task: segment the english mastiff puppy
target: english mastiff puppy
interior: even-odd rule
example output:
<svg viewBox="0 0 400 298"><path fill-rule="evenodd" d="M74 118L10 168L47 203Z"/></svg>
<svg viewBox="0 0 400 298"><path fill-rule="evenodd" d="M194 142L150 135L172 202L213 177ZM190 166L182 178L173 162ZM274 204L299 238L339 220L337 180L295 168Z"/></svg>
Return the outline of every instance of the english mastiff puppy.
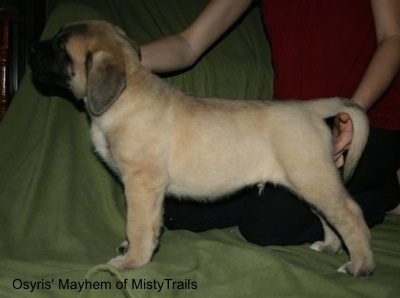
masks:
<svg viewBox="0 0 400 298"><path fill-rule="evenodd" d="M338 98L323 99L304 102L280 101L231 100L191 96L171 86L143 67L140 62L140 51L133 41L119 28L103 21L89 21L66 24L53 39L37 42L31 49L31 64L34 76L39 80L63 86L71 90L76 98L83 100L91 120L91 137L96 151L110 168L118 174L124 184L127 207L126 241L123 245L125 253L110 260L109 264L119 269L136 268L149 262L159 241L162 218L163 200L166 193L196 200L213 200L252 184L262 185L267 182L283 185L303 198L322 219L325 236L324 240L313 244L311 248L322 252L335 253L341 250L343 241L348 251L350 260L338 269L353 276L367 276L373 273L375 266L370 244L370 234L359 208L347 192L332 157L332 136L324 119L345 111L350 115L354 128L354 135L344 168L344 180L350 178L364 148L368 133L367 118L361 108L351 101Z"/></svg>

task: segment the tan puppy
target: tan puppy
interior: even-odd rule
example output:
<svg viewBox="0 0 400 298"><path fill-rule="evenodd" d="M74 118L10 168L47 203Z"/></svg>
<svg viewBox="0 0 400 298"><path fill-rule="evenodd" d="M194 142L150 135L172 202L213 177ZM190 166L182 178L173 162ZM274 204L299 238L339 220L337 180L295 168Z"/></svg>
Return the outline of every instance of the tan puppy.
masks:
<svg viewBox="0 0 400 298"><path fill-rule="evenodd" d="M338 270L356 276L369 276L375 267L370 245L369 231L363 219L362 214L345 189L332 159L332 136L323 119L344 111L351 116L355 132L344 170L345 180L350 177L364 148L368 132L367 118L362 110L351 101L336 98L306 102L238 101L192 97L172 87L141 66L138 49L122 30L101 20L68 24L51 40L39 42L33 46L31 62L34 76L41 80L62 85L70 89L78 99L83 99L92 121L91 134L96 151L113 170L119 174L124 185L127 204L127 235L128 243L125 254L113 259L108 263L120 269L135 268L149 262L158 243L162 221L162 206L165 193L202 200L210 200L235 191L247 185L269 182L284 185L302 197L314 208L324 223L325 239L312 245L313 250L336 253L341 250L341 241L325 222L334 227L343 240L351 259Z"/></svg>

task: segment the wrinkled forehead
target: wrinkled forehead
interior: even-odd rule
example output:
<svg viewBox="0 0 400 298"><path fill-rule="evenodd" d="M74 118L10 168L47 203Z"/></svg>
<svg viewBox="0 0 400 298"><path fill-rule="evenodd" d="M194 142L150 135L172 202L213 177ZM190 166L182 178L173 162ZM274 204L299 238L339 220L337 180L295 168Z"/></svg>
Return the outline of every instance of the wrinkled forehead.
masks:
<svg viewBox="0 0 400 298"><path fill-rule="evenodd" d="M94 52L100 50L114 49L117 45L116 43L118 38L120 37L117 30L111 24L101 21L93 21L89 22L80 22L67 24L59 32L58 36L62 41L64 38L66 47L69 53L74 53L78 54L81 52Z"/></svg>

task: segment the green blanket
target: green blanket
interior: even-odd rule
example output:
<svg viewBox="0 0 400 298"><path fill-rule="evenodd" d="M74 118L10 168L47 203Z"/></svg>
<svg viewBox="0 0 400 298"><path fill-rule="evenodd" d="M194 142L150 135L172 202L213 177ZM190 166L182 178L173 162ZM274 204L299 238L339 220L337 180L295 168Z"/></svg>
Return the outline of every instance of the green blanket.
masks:
<svg viewBox="0 0 400 298"><path fill-rule="evenodd" d="M104 264L115 255L114 249L125 237L125 206L122 187L93 153L88 131L89 125L86 114L71 101L49 89L38 91L28 71L0 128L0 223L2 230L0 237L0 297L290 297L398 297L400 289L400 217L391 216L381 225L372 230L372 243L377 263L377 272L370 279L356 279L334 271L348 258L345 254L325 255L310 250L306 245L281 247L259 247L243 240L235 227L198 233L183 231L166 231L161 238L161 246L151 263L139 269L120 272ZM269 98L271 94L272 67L258 9L254 7L234 29L197 64L187 72L169 75L166 80L194 94L236 98ZM59 0L53 2L60 5L49 18L43 37L52 36L62 24L76 20L96 18L107 19L121 26L136 40L141 43L178 31L190 23L207 1L169 0L87 0L74 3Z"/></svg>

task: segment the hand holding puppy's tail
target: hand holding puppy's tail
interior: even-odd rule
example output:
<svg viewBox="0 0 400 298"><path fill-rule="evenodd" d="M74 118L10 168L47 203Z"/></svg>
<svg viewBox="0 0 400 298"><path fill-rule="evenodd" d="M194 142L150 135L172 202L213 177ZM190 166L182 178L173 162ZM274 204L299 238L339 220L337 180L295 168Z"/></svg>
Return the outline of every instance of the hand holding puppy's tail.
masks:
<svg viewBox="0 0 400 298"><path fill-rule="evenodd" d="M308 109L319 114L324 118L335 116L342 112L349 114L352 121L353 129L353 138L350 145L345 162L343 173L343 178L346 183L350 179L356 167L365 147L368 138L369 128L367 116L365 112L358 104L351 100L339 98L332 98L330 99L326 99L314 101L304 102Z"/></svg>

